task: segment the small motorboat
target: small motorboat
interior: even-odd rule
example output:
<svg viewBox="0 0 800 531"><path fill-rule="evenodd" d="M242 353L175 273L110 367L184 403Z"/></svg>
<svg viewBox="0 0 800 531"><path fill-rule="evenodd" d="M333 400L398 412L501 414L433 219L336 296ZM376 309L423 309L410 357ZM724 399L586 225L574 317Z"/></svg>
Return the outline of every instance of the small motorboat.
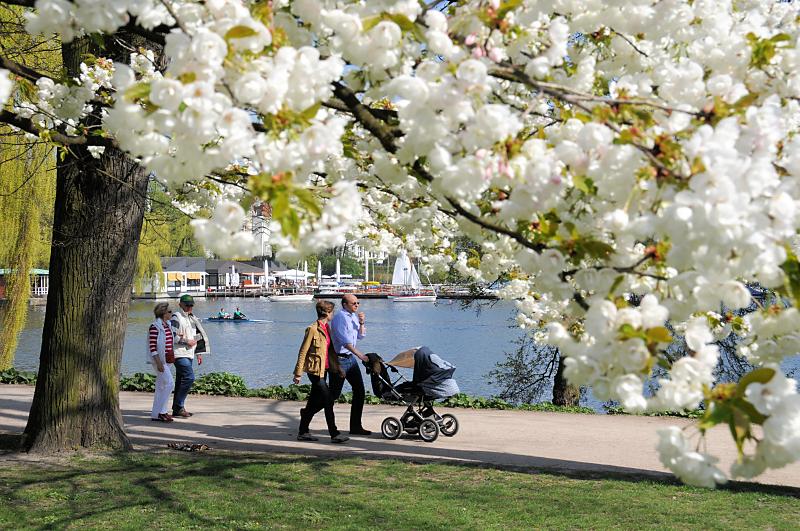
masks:
<svg viewBox="0 0 800 531"><path fill-rule="evenodd" d="M283 294L274 294L267 297L270 302L306 302L313 301L313 293L287 293Z"/></svg>
<svg viewBox="0 0 800 531"><path fill-rule="evenodd" d="M408 294L398 294L390 295L389 298L394 302L434 302L437 300L437 296L434 294L415 294L412 293Z"/></svg>
<svg viewBox="0 0 800 531"><path fill-rule="evenodd" d="M241 323L245 322L256 323L260 323L271 322L269 321L256 319L244 318L235 319L233 318L210 317L205 320L211 322L236 323Z"/></svg>

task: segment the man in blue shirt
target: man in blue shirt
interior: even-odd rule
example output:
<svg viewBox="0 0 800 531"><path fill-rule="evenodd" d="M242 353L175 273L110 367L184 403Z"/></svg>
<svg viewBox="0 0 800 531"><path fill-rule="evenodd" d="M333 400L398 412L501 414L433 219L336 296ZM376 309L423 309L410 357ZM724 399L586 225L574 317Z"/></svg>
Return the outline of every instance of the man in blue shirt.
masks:
<svg viewBox="0 0 800 531"><path fill-rule="evenodd" d="M342 310L336 313L331 322L332 337L334 349L338 356L340 365L345 374L344 377L334 371L329 372L331 395L335 401L340 394L345 380L350 383L353 393L350 420L350 435L370 435L371 431L364 429L361 420L365 396L365 390L359 360L368 361L367 357L356 348L357 341L365 337L365 314L358 311L360 303L354 294L345 294L342 299Z"/></svg>

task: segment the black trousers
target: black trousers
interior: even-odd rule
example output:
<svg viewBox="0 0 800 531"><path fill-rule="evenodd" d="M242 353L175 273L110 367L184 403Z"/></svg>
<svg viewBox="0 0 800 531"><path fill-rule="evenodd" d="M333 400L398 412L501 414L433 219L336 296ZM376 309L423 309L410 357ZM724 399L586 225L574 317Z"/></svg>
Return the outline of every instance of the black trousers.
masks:
<svg viewBox="0 0 800 531"><path fill-rule="evenodd" d="M352 354L349 358L341 359L340 357L340 362L345 372L344 378L337 373L331 372L329 374L330 389L333 401L337 400L341 393L345 379L351 386L353 394L350 418L350 431L358 431L363 429L362 422L362 415L365 398L365 389L362 374L357 359Z"/></svg>
<svg viewBox="0 0 800 531"><path fill-rule="evenodd" d="M308 433L310 423L314 415L324 408L328 430L331 437L338 435L339 433L335 423L335 418L333 408L334 399L325 379L313 374L308 373L308 376L312 386L306 407L301 409L301 420L299 430L299 434Z"/></svg>

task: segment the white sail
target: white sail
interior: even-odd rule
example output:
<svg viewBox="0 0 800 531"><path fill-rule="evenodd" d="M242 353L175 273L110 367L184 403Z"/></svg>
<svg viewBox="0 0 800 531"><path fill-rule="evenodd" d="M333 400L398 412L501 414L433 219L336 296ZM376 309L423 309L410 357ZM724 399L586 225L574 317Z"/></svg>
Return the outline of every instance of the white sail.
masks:
<svg viewBox="0 0 800 531"><path fill-rule="evenodd" d="M409 284L411 288L416 289L421 289L422 285L420 278L412 262L411 267L411 273L408 284Z"/></svg>
<svg viewBox="0 0 800 531"><path fill-rule="evenodd" d="M397 258L396 260L391 283L394 285L411 287L413 289L418 289L423 287L417 272L404 250Z"/></svg>
<svg viewBox="0 0 800 531"><path fill-rule="evenodd" d="M391 284L400 286L408 283L407 279L411 270L411 264L404 250L396 259L392 279Z"/></svg>

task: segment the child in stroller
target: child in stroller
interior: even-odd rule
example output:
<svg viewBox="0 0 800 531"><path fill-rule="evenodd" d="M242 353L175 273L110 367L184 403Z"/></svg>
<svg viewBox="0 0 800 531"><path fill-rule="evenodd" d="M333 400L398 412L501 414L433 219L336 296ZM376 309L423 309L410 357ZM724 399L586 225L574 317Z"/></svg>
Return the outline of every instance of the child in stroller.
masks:
<svg viewBox="0 0 800 531"><path fill-rule="evenodd" d="M455 367L435 354L427 347L418 347L401 353L389 362L384 362L378 354L368 353L368 361L364 362L367 372L370 376L374 394L384 400L402 403L408 407L401 418L388 417L382 422L381 433L388 439L397 439L404 431L410 434L418 434L425 442L434 442L440 433L446 436L454 436L459 428L458 420L451 414L438 415L433 407L433 402L437 399L447 398L459 392L458 385L452 377ZM410 382L398 371L397 367L406 368L413 368L413 376ZM388 370L399 374L397 379L392 382Z"/></svg>

